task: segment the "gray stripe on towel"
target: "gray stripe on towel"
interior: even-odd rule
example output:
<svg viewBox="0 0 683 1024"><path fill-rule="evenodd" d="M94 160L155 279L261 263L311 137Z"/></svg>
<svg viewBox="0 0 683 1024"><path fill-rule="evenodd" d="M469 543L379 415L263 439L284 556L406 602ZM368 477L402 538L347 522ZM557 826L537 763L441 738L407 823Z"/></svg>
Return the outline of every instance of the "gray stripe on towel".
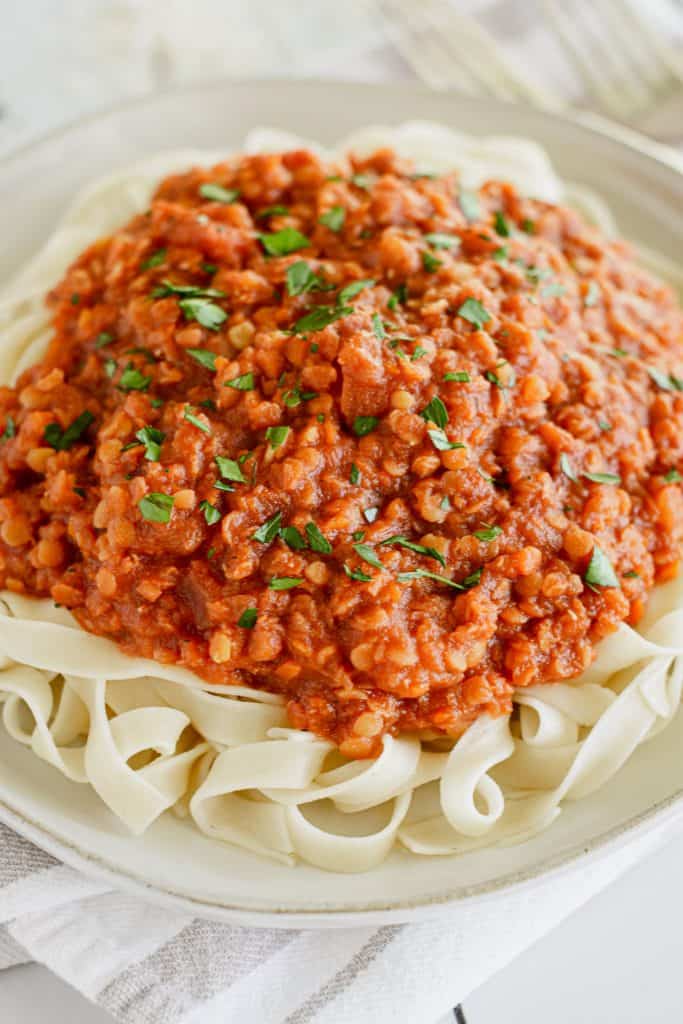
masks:
<svg viewBox="0 0 683 1024"><path fill-rule="evenodd" d="M32 874L44 871L60 863L49 854L41 850L0 822L0 849L2 853L0 860L0 888L8 886Z"/></svg>
<svg viewBox="0 0 683 1024"><path fill-rule="evenodd" d="M331 978L295 1011L287 1017L283 1024L308 1024L325 1005L338 997L350 986L360 973L368 968L372 963L403 930L404 925L395 925L379 929L357 953Z"/></svg>
<svg viewBox="0 0 683 1024"><path fill-rule="evenodd" d="M232 927L196 919L160 948L139 963L128 968L105 988L98 997L98 1004L126 1024L174 1024L203 1002L207 1001L251 972L295 939L300 932L293 930L272 930ZM207 972L207 964L213 965Z"/></svg>

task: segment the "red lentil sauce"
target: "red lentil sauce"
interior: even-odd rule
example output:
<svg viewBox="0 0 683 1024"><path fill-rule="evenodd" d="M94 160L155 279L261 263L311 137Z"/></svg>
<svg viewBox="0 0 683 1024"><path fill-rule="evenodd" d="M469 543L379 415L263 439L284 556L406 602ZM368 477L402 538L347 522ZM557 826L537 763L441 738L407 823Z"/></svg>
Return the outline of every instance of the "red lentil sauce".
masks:
<svg viewBox="0 0 683 1024"><path fill-rule="evenodd" d="M110 638L129 653L181 664L215 683L246 684L285 694L292 724L334 739L351 758L376 755L382 734L417 729L456 736L480 714L508 712L514 688L574 676L590 663L595 643L623 620L637 621L652 584L676 575L683 536L683 382L676 376L683 337L683 316L670 291L634 264L627 245L607 240L573 211L523 197L508 184L490 181L477 195L460 190L456 176L420 176L388 150L336 167L305 151L247 157L165 179L147 212L83 252L49 296L55 329L45 358L0 392L0 584L14 591L50 597L71 610L85 629Z"/></svg>

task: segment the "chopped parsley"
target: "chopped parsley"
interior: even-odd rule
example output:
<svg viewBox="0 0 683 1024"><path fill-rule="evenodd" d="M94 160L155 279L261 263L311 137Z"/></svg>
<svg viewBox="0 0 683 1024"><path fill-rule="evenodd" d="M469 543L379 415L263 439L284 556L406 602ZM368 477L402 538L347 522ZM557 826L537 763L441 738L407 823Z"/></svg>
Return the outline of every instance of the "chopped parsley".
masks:
<svg viewBox="0 0 683 1024"><path fill-rule="evenodd" d="M345 305L329 306L322 305L317 307L296 322L294 329L295 333L305 333L309 331L316 331L321 330L338 320L353 312L353 308Z"/></svg>
<svg viewBox="0 0 683 1024"><path fill-rule="evenodd" d="M199 503L199 509L203 511L205 520L208 525L215 525L221 518L221 514L218 508L207 501L205 499Z"/></svg>
<svg viewBox="0 0 683 1024"><path fill-rule="evenodd" d="M407 582L422 578L434 580L445 584L459 590L467 589L464 585L444 576L432 572L427 570L418 568L410 571L398 573L397 577L400 582Z"/></svg>
<svg viewBox="0 0 683 1024"><path fill-rule="evenodd" d="M443 261L436 258L429 251L423 251L421 255L423 268L427 273L434 273L443 265Z"/></svg>
<svg viewBox="0 0 683 1024"><path fill-rule="evenodd" d="M173 496L158 492L151 492L138 501L138 507L144 519L152 522L156 522L166 524L170 521L174 500Z"/></svg>
<svg viewBox="0 0 683 1024"><path fill-rule="evenodd" d="M159 461L160 455L161 445L165 439L165 434L159 429L149 426L145 426L136 432L135 436L139 442L145 446L145 458L150 461Z"/></svg>
<svg viewBox="0 0 683 1024"><path fill-rule="evenodd" d="M343 565L343 570L350 579L362 582L369 582L372 580L372 576L359 569L351 569L345 562Z"/></svg>
<svg viewBox="0 0 683 1024"><path fill-rule="evenodd" d="M499 536L503 531L499 526L493 525L490 526L484 525L484 527L478 531L474 531L474 536L483 542L490 542Z"/></svg>
<svg viewBox="0 0 683 1024"><path fill-rule="evenodd" d="M121 376L117 385L117 388L122 391L146 391L151 382L152 378L143 374L140 370L134 368L132 364L128 364ZM110 367L107 365L104 370L110 375Z"/></svg>
<svg viewBox="0 0 683 1024"><path fill-rule="evenodd" d="M195 415L193 414L191 406L185 406L183 415L184 419L203 432L207 434L211 434L211 427Z"/></svg>
<svg viewBox="0 0 683 1024"><path fill-rule="evenodd" d="M279 204L275 204L267 207L257 213L255 218L258 220L265 219L273 216L288 215L289 211L288 207Z"/></svg>
<svg viewBox="0 0 683 1024"><path fill-rule="evenodd" d="M422 545L411 541L407 537L400 535L394 535L380 542L380 546L399 546L416 553L420 554L438 561L441 565L445 567L446 563L442 554L434 547Z"/></svg>
<svg viewBox="0 0 683 1024"><path fill-rule="evenodd" d="M346 216L346 209L340 205L335 205L319 217L319 223L327 227L335 233L340 231L344 224Z"/></svg>
<svg viewBox="0 0 683 1024"><path fill-rule="evenodd" d="M561 452L559 463L560 465L560 469L569 480L574 483L578 483L579 479L574 470L568 456L565 452Z"/></svg>
<svg viewBox="0 0 683 1024"><path fill-rule="evenodd" d="M157 267L161 265L166 261L167 251L165 248L160 248L153 253L145 260L141 263L140 268L143 271Z"/></svg>
<svg viewBox="0 0 683 1024"><path fill-rule="evenodd" d="M95 348L99 349L109 344L114 340L113 335L108 332L100 332L95 342Z"/></svg>
<svg viewBox="0 0 683 1024"><path fill-rule="evenodd" d="M254 389L254 375L253 371L251 371L225 382L225 386L241 391L249 391Z"/></svg>
<svg viewBox="0 0 683 1024"><path fill-rule="evenodd" d="M184 315L187 320L195 320L202 326L208 329L216 331L227 318L227 313L220 307L205 297L188 297L180 300L179 305Z"/></svg>
<svg viewBox="0 0 683 1024"><path fill-rule="evenodd" d="M510 237L511 231L508 221L502 212L503 211L497 210L494 215L495 231L501 236L506 237Z"/></svg>
<svg viewBox="0 0 683 1024"><path fill-rule="evenodd" d="M294 408L301 404L302 401L308 401L317 397L317 392L302 392L298 386L283 393L283 403L289 408Z"/></svg>
<svg viewBox="0 0 683 1024"><path fill-rule="evenodd" d="M80 302L81 296L77 293L73 293L70 298L71 304L74 305L78 305Z"/></svg>
<svg viewBox="0 0 683 1024"><path fill-rule="evenodd" d="M459 196L459 205L464 215L468 222L473 222L480 218L481 214L481 210L478 196L476 192L461 188Z"/></svg>
<svg viewBox="0 0 683 1024"><path fill-rule="evenodd" d="M350 467L349 480L351 484L356 485L360 482L361 475L358 466L353 462Z"/></svg>
<svg viewBox="0 0 683 1024"><path fill-rule="evenodd" d="M296 587L303 583L304 579L301 577L285 577L272 577L268 585L269 589L277 591L285 591Z"/></svg>
<svg viewBox="0 0 683 1024"><path fill-rule="evenodd" d="M225 297L225 293L220 290L194 285L185 285L177 284L165 278L162 284L154 288L151 294L152 298L159 298L174 295L196 298L216 298Z"/></svg>
<svg viewBox="0 0 683 1024"><path fill-rule="evenodd" d="M240 194L240 191L236 189L227 189L216 183L203 183L199 188L199 193L201 197L211 201L227 204L231 204L236 201Z"/></svg>
<svg viewBox="0 0 683 1024"><path fill-rule="evenodd" d="M187 349L187 354L203 367L211 371L216 371L215 363L217 356L216 354L210 351L203 349L189 348L191 349Z"/></svg>
<svg viewBox="0 0 683 1024"><path fill-rule="evenodd" d="M653 367L646 367L647 371L652 380L663 390L676 391L683 391L683 381L672 374L668 374L660 369Z"/></svg>
<svg viewBox="0 0 683 1024"><path fill-rule="evenodd" d="M6 418L6 423L5 428L0 438L0 442L5 441L15 436L16 436L16 425L14 420L9 414Z"/></svg>
<svg viewBox="0 0 683 1024"><path fill-rule="evenodd" d="M585 472L581 475L592 482L603 484L620 484L621 480L620 476L615 474L598 472Z"/></svg>
<svg viewBox="0 0 683 1024"><path fill-rule="evenodd" d="M675 468L668 471L664 476L664 481L667 483L678 483L683 481L683 477Z"/></svg>
<svg viewBox="0 0 683 1024"><path fill-rule="evenodd" d="M258 616L258 610L254 607L248 607L241 614L237 622L238 627L247 629L251 629L255 626Z"/></svg>
<svg viewBox="0 0 683 1024"><path fill-rule="evenodd" d="M70 449L82 436L94 420L93 414L86 410L82 413L63 431L58 423L54 422L47 425L44 432L44 440L53 448L58 451L65 451ZM4 433L8 436L14 436L14 426L12 420L12 433L7 434L10 420L9 417Z"/></svg>
<svg viewBox="0 0 683 1024"><path fill-rule="evenodd" d="M387 308L393 311L397 308L399 304L405 304L407 300L407 285L404 283L399 285L387 302Z"/></svg>
<svg viewBox="0 0 683 1024"><path fill-rule="evenodd" d="M461 442L451 442L442 428L428 429L428 434L435 448L440 451L448 451L458 449L463 449L467 446Z"/></svg>
<svg viewBox="0 0 683 1024"><path fill-rule="evenodd" d="M279 535L282 518L282 513L279 511L263 523L252 535L252 539L264 544L269 544Z"/></svg>
<svg viewBox="0 0 683 1024"><path fill-rule="evenodd" d="M338 305L344 305L367 287L371 287L375 285L375 279L363 279L352 282L343 288L339 293L337 301Z"/></svg>
<svg viewBox="0 0 683 1024"><path fill-rule="evenodd" d="M374 312L372 316L373 333L378 340L384 340L386 336L386 332L381 318L378 313Z"/></svg>
<svg viewBox="0 0 683 1024"><path fill-rule="evenodd" d="M352 175L350 179L353 185L364 190L368 191L374 182L374 177L367 173L357 173Z"/></svg>
<svg viewBox="0 0 683 1024"><path fill-rule="evenodd" d="M420 358L427 353L427 349L417 345L410 357L410 361L414 362Z"/></svg>
<svg viewBox="0 0 683 1024"><path fill-rule="evenodd" d="M504 245L496 249L492 254L492 258L500 263L508 259L508 247Z"/></svg>
<svg viewBox="0 0 683 1024"><path fill-rule="evenodd" d="M533 234L535 230L535 223L528 218L524 218L521 223L521 227L524 232L529 234Z"/></svg>
<svg viewBox="0 0 683 1024"><path fill-rule="evenodd" d="M593 307L598 303L601 297L601 291L599 285L594 281L590 281L588 289L584 298L584 307Z"/></svg>
<svg viewBox="0 0 683 1024"><path fill-rule="evenodd" d="M492 319L491 315L479 300L471 297L466 299L458 309L456 314L480 329Z"/></svg>
<svg viewBox="0 0 683 1024"><path fill-rule="evenodd" d="M383 570L384 566L375 553L373 548L370 545L362 543L354 543L353 548L361 559L373 567Z"/></svg>
<svg viewBox="0 0 683 1024"><path fill-rule="evenodd" d="M268 254L274 256L280 256L289 254L310 246L310 240L299 231L291 227L286 227L277 232L268 234L259 234L258 237L263 247Z"/></svg>
<svg viewBox="0 0 683 1024"><path fill-rule="evenodd" d="M288 295L293 297L310 291L321 290L326 290L328 287L322 277L316 274L305 260L299 260L287 267L286 276L286 286Z"/></svg>
<svg viewBox="0 0 683 1024"><path fill-rule="evenodd" d="M461 383L470 382L471 379L469 373L465 371L457 371L453 372L447 372L442 379L445 382L456 382Z"/></svg>
<svg viewBox="0 0 683 1024"><path fill-rule="evenodd" d="M609 422L605 420L598 420L598 427L601 431L606 432L613 430L613 425Z"/></svg>
<svg viewBox="0 0 683 1024"><path fill-rule="evenodd" d="M328 554L332 552L332 547L330 543L314 522L309 522L305 528L306 533L311 549L319 553Z"/></svg>
<svg viewBox="0 0 683 1024"><path fill-rule="evenodd" d="M236 482L247 482L243 474L240 466L237 461L223 456L216 456L215 460L222 478L226 480L230 480ZM218 483L214 486L219 487Z"/></svg>
<svg viewBox="0 0 683 1024"><path fill-rule="evenodd" d="M304 550L307 546L306 541L297 528L293 526L286 526L280 530L280 535L284 543L294 550Z"/></svg>
<svg viewBox="0 0 683 1024"><path fill-rule="evenodd" d="M438 232L433 232L424 236L426 241L432 246L437 249L449 250L460 245L460 239L456 236Z"/></svg>
<svg viewBox="0 0 683 1024"><path fill-rule="evenodd" d="M280 447L286 440L290 431L289 426L273 426L266 429L265 438L269 443L271 449L274 450Z"/></svg>
<svg viewBox="0 0 683 1024"><path fill-rule="evenodd" d="M448 413L443 402L439 397L435 395L421 412L420 414L425 421L434 423L439 428L444 429L448 422Z"/></svg>
<svg viewBox="0 0 683 1024"><path fill-rule="evenodd" d="M592 555L584 576L585 581L593 590L596 586L607 587L619 587L619 582L611 563L607 556L597 544L593 549Z"/></svg>
<svg viewBox="0 0 683 1024"><path fill-rule="evenodd" d="M379 420L373 416L358 416L353 420L352 429L356 436L361 437L365 436L373 431L377 427Z"/></svg>

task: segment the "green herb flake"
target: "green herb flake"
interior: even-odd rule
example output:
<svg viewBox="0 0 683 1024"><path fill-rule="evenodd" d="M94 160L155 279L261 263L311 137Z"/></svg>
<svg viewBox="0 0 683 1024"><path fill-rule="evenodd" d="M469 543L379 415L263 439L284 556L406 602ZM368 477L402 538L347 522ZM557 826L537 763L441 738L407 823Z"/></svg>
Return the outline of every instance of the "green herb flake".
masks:
<svg viewBox="0 0 683 1024"><path fill-rule="evenodd" d="M421 255L422 261L422 265L425 271L429 273L434 273L443 265L443 261L436 258L429 251L423 251Z"/></svg>
<svg viewBox="0 0 683 1024"><path fill-rule="evenodd" d="M217 331L227 318L227 313L220 307L206 298L200 297L183 298L178 302L186 320L196 321L202 326L210 330Z"/></svg>
<svg viewBox="0 0 683 1024"><path fill-rule="evenodd" d="M225 292L220 290L194 285L177 284L165 278L160 285L154 288L151 294L153 298L167 297L173 295L196 298L218 298L225 297Z"/></svg>
<svg viewBox="0 0 683 1024"><path fill-rule="evenodd" d="M256 623L258 616L258 610L254 607L247 607L241 614L237 622L238 627L246 629L253 629Z"/></svg>
<svg viewBox="0 0 683 1024"><path fill-rule="evenodd" d="M267 207L257 213L255 219L260 220L275 216L284 216L289 214L289 209L285 205L276 204Z"/></svg>
<svg viewBox="0 0 683 1024"><path fill-rule="evenodd" d="M231 204L235 202L240 195L240 191L236 189L227 189L216 183L203 183L199 188L199 193L201 197L211 201L226 204Z"/></svg>
<svg viewBox="0 0 683 1024"><path fill-rule="evenodd" d="M249 391L254 389L254 373L250 371L228 381L224 385L225 387L229 387L239 391Z"/></svg>
<svg viewBox="0 0 683 1024"><path fill-rule="evenodd" d="M314 522L310 522L306 525L305 529L309 544L312 550L319 553L328 554L332 552L332 546Z"/></svg>
<svg viewBox="0 0 683 1024"><path fill-rule="evenodd" d="M305 333L309 331L316 331L321 330L342 318L353 312L353 308L345 305L339 306L323 306L317 307L296 322L294 329L295 333Z"/></svg>
<svg viewBox="0 0 683 1024"><path fill-rule="evenodd" d="M375 312L372 315L372 319L373 333L378 340L384 340L386 336L386 332L381 318L379 314Z"/></svg>
<svg viewBox="0 0 683 1024"><path fill-rule="evenodd" d="M292 589L302 584L305 580L301 577L285 577L272 577L268 585L269 589L277 591L284 591Z"/></svg>
<svg viewBox="0 0 683 1024"><path fill-rule="evenodd" d="M258 237L263 247L268 254L274 256L283 256L311 246L310 240L297 230L291 227L286 227L277 232L268 234L259 234Z"/></svg>
<svg viewBox="0 0 683 1024"><path fill-rule="evenodd" d="M203 367L211 371L215 371L216 367L215 364L217 356L216 353L203 349L189 348L191 349L187 349L187 354Z"/></svg>
<svg viewBox="0 0 683 1024"><path fill-rule="evenodd" d="M498 262L502 262L507 260L509 251L507 246L504 245L496 249L492 254L492 258Z"/></svg>
<svg viewBox="0 0 683 1024"><path fill-rule="evenodd" d="M5 428L0 438L0 443L16 436L16 425L14 420L9 414L6 418Z"/></svg>
<svg viewBox="0 0 683 1024"><path fill-rule="evenodd" d="M218 268L216 264L205 262L201 262L201 270L210 275L215 274Z"/></svg>
<svg viewBox="0 0 683 1024"><path fill-rule="evenodd" d="M281 539L292 549L300 551L305 550L307 543L305 539L296 527L292 526L285 526L280 532Z"/></svg>
<svg viewBox="0 0 683 1024"><path fill-rule="evenodd" d="M146 391L153 378L145 375L139 370L129 364L123 372L117 384L117 388L122 391Z"/></svg>
<svg viewBox="0 0 683 1024"><path fill-rule="evenodd" d="M583 477L594 483L605 484L621 484L621 477L616 474L597 472L583 472Z"/></svg>
<svg viewBox="0 0 683 1024"><path fill-rule="evenodd" d="M141 263L140 268L143 271L155 268L161 265L165 262L167 255L167 250L164 248L160 248L153 253L145 260Z"/></svg>
<svg viewBox="0 0 683 1024"><path fill-rule="evenodd" d="M298 260L288 267L286 273L286 286L288 295L292 297L314 290L319 289L324 283L323 279L316 274L308 263L304 260Z"/></svg>
<svg viewBox="0 0 683 1024"><path fill-rule="evenodd" d="M474 536L482 542L490 542L502 534L502 530L499 526L493 525L489 526L484 524L483 528L474 532Z"/></svg>
<svg viewBox="0 0 683 1024"><path fill-rule="evenodd" d="M149 461L158 461L160 457L161 446L166 436L161 430L150 426L145 426L137 431L135 436L138 441L145 446L145 458Z"/></svg>
<svg viewBox="0 0 683 1024"><path fill-rule="evenodd" d="M568 455L562 451L559 461L560 468L564 475L573 483L578 483L579 479L569 459Z"/></svg>
<svg viewBox="0 0 683 1024"><path fill-rule="evenodd" d="M592 307L597 305L601 297L601 291L599 285L594 281L590 281L584 300L584 307Z"/></svg>
<svg viewBox="0 0 683 1024"><path fill-rule="evenodd" d="M108 345L114 341L113 335L108 332L100 332L98 335L94 346L96 349L100 349Z"/></svg>
<svg viewBox="0 0 683 1024"><path fill-rule="evenodd" d="M663 478L666 483L679 483L683 481L683 477L675 468L669 470L664 476Z"/></svg>
<svg viewBox="0 0 683 1024"><path fill-rule="evenodd" d="M282 518L282 512L278 511L261 525L252 535L252 539L264 544L270 544L277 536L280 531Z"/></svg>
<svg viewBox="0 0 683 1024"><path fill-rule="evenodd" d="M535 232L535 222L534 222L528 218L524 218L521 223L521 228L525 233L532 234Z"/></svg>
<svg viewBox="0 0 683 1024"><path fill-rule="evenodd" d="M434 423L439 428L444 429L448 422L448 413L444 404L437 394L435 395L421 412L420 415L425 421Z"/></svg>
<svg viewBox="0 0 683 1024"><path fill-rule="evenodd" d="M372 174L366 173L357 173L351 176L351 183L362 190L369 191L375 180Z"/></svg>
<svg viewBox="0 0 683 1024"><path fill-rule="evenodd" d="M206 434L211 434L211 427L202 420L197 417L192 411L192 407L188 406L185 406L183 415L185 420Z"/></svg>
<svg viewBox="0 0 683 1024"><path fill-rule="evenodd" d="M449 440L444 430L437 428L428 430L428 434L435 448L439 451L449 451L459 449L465 449L466 445L461 442L453 442Z"/></svg>
<svg viewBox="0 0 683 1024"><path fill-rule="evenodd" d="M173 496L158 492L151 492L138 501L138 507L144 519L148 521L166 524L170 521L174 500Z"/></svg>
<svg viewBox="0 0 683 1024"><path fill-rule="evenodd" d="M112 379L117 371L118 365L116 360L112 358L109 358L104 361L103 366L104 371L106 376L110 379Z"/></svg>
<svg viewBox="0 0 683 1024"><path fill-rule="evenodd" d="M352 282L344 287L339 293L337 301L338 305L344 305L367 287L373 287L376 283L374 279L363 279Z"/></svg>
<svg viewBox="0 0 683 1024"><path fill-rule="evenodd" d="M324 226L328 227L332 231L336 233L340 231L344 224L346 216L346 209L340 205L334 205L319 218L319 223Z"/></svg>
<svg viewBox="0 0 683 1024"><path fill-rule="evenodd" d="M631 570L624 573L623 572L623 577L626 578L640 578L640 574L635 570Z"/></svg>
<svg viewBox="0 0 683 1024"><path fill-rule="evenodd" d="M457 315L461 317L476 327L480 329L492 319L491 315L479 300L470 297L464 301L457 311Z"/></svg>
<svg viewBox="0 0 683 1024"><path fill-rule="evenodd" d="M362 560L373 567L383 570L384 566L375 553L373 548L370 545L362 543L355 543L353 546L355 551Z"/></svg>
<svg viewBox="0 0 683 1024"><path fill-rule="evenodd" d="M247 482L237 461L223 456L216 456L215 459L220 474L223 479L242 483ZM219 487L218 482L214 486Z"/></svg>
<svg viewBox="0 0 683 1024"><path fill-rule="evenodd" d="M465 371L457 371L445 373L442 379L445 382L454 382L463 383L470 382L471 380L469 373Z"/></svg>
<svg viewBox="0 0 683 1024"><path fill-rule="evenodd" d="M72 305L78 305L80 302L81 296L77 293L73 293L70 298L70 301Z"/></svg>
<svg viewBox="0 0 683 1024"><path fill-rule="evenodd" d="M648 373L651 378L658 386L664 390L673 391L683 391L683 381L672 374L668 374L660 369L653 367L646 367Z"/></svg>
<svg viewBox="0 0 683 1024"><path fill-rule="evenodd" d="M437 249L448 250L460 246L460 239L456 236L438 232L433 232L424 236L425 240L433 247Z"/></svg>
<svg viewBox="0 0 683 1024"><path fill-rule="evenodd" d="M494 215L494 222L496 233L503 237L510 237L511 231L509 224L504 214L499 210L497 210Z"/></svg>
<svg viewBox="0 0 683 1024"><path fill-rule="evenodd" d="M377 418L373 416L359 416L354 419L352 426L352 429L355 435L359 437L365 436L375 430L379 422Z"/></svg>
<svg viewBox="0 0 683 1024"><path fill-rule="evenodd" d="M360 471L358 467L355 463L352 463L350 468L349 479L350 483L354 485L358 485L360 481L361 477Z"/></svg>
<svg viewBox="0 0 683 1024"><path fill-rule="evenodd" d="M598 420L598 427L601 431L606 432L613 430L613 425L609 422L605 420Z"/></svg>
<svg viewBox="0 0 683 1024"><path fill-rule="evenodd" d="M164 404L162 399L158 398L151 398L150 401L151 406L155 409L161 408Z"/></svg>
<svg viewBox="0 0 683 1024"><path fill-rule="evenodd" d="M65 451L70 449L82 436L96 418L87 410L82 413L63 431L58 423L54 422L47 425L44 432L44 440L53 448L58 451Z"/></svg>
<svg viewBox="0 0 683 1024"><path fill-rule="evenodd" d="M365 536L365 531L361 529L353 532L352 535L352 539L355 541L362 541Z"/></svg>
<svg viewBox="0 0 683 1024"><path fill-rule="evenodd" d="M205 521L209 525L214 525L221 520L221 514L218 508L207 501L204 500L199 503L199 508L204 514Z"/></svg>
<svg viewBox="0 0 683 1024"><path fill-rule="evenodd" d="M408 582L419 579L430 579L447 585L455 589L462 590L466 589L463 585L451 579L424 569L419 569L398 573L397 578L400 582Z"/></svg>
<svg viewBox="0 0 683 1024"><path fill-rule="evenodd" d="M481 211L479 199L477 193L466 189L461 189L459 196L459 205L467 221L471 223L481 218Z"/></svg>
<svg viewBox="0 0 683 1024"><path fill-rule="evenodd" d="M269 443L271 450L275 450L281 446L286 440L290 431L290 427L286 426L273 426L266 429L265 438Z"/></svg>
<svg viewBox="0 0 683 1024"><path fill-rule="evenodd" d="M407 287L405 283L403 283L396 289L387 302L387 308L393 311L396 310L399 304L405 304L407 300Z"/></svg>
<svg viewBox="0 0 683 1024"><path fill-rule="evenodd" d="M602 549L596 544L593 549L592 555L584 576L585 581L592 589L596 586L605 587L619 587L619 582L615 572L609 559Z"/></svg>
<svg viewBox="0 0 683 1024"><path fill-rule="evenodd" d="M445 567L446 563L443 555L434 547L422 545L409 540L407 537L400 535L394 535L380 542L380 546L398 546L433 559L437 561Z"/></svg>
<svg viewBox="0 0 683 1024"><path fill-rule="evenodd" d="M365 582L369 582L372 580L372 576L359 569L351 569L345 562L343 565L343 569L346 575L351 579L355 581Z"/></svg>

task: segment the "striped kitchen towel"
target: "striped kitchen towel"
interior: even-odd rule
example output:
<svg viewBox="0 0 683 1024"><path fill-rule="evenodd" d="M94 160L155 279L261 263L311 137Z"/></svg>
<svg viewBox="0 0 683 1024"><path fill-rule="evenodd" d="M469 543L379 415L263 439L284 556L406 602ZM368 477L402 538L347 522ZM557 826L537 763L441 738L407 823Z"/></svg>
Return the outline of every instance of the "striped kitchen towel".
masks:
<svg viewBox="0 0 683 1024"><path fill-rule="evenodd" d="M659 846L672 833L669 825L590 863L518 892L455 908L426 922L320 931L239 927L207 921L143 902L137 895L114 891L58 862L0 823L0 968L37 960L124 1024L224 1024L228 1021L264 1021L275 1024L432 1024L503 966L613 880Z"/></svg>

